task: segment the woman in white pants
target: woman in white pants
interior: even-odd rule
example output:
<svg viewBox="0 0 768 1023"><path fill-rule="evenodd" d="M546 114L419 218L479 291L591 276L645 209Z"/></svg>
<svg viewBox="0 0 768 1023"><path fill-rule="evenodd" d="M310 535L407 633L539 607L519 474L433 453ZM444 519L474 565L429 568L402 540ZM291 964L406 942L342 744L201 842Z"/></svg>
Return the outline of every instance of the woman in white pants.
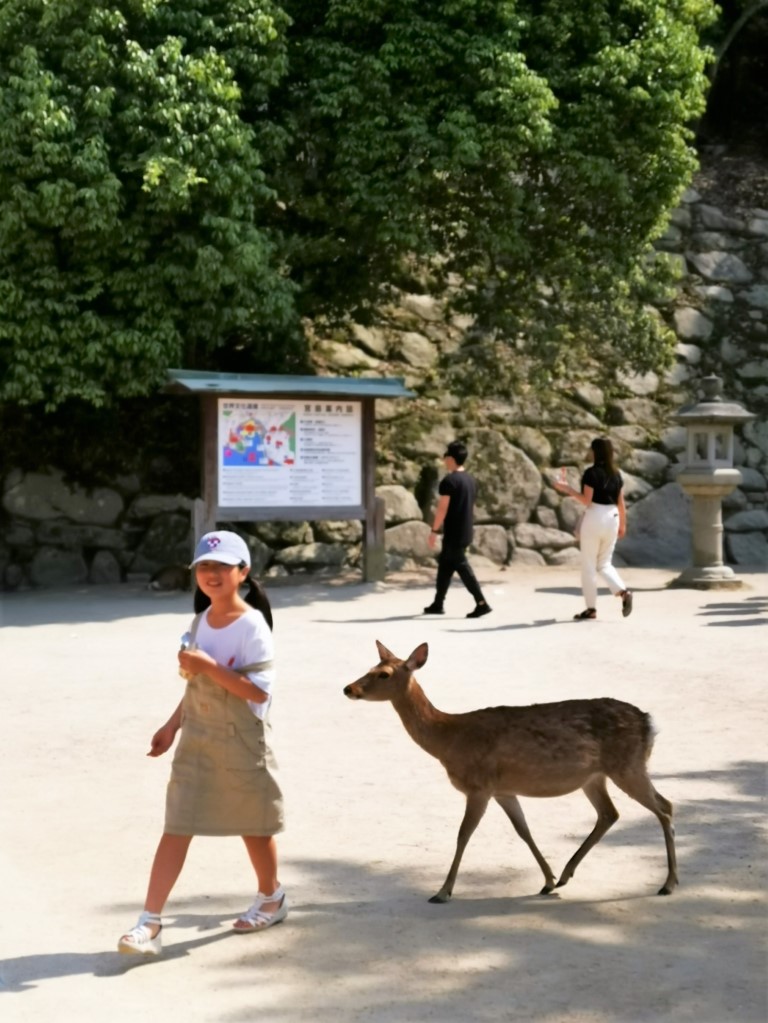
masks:
<svg viewBox="0 0 768 1023"><path fill-rule="evenodd" d="M586 605L586 609L573 617L578 620L596 619L597 575L602 575L612 594L622 599L622 616L627 617L632 612L633 600L631 591L626 588L619 574L611 563L617 539L624 537L626 530L626 511L623 493L623 479L615 467L612 442L606 438L596 438L591 442L592 465L583 473L580 492L569 486L563 478L554 483L558 492L571 496L586 506L580 529L581 571L582 589Z"/></svg>

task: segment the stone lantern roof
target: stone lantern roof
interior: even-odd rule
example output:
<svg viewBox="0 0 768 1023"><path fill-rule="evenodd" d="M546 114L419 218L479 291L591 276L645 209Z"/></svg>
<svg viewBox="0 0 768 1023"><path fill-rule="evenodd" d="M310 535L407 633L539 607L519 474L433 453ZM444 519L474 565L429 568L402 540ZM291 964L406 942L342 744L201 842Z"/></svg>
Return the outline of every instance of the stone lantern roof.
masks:
<svg viewBox="0 0 768 1023"><path fill-rule="evenodd" d="M676 421L687 426L698 425L719 425L743 423L756 419L755 414L749 412L739 403L722 399L722 379L715 374L702 378L701 385L704 393L700 402L682 407L672 418Z"/></svg>

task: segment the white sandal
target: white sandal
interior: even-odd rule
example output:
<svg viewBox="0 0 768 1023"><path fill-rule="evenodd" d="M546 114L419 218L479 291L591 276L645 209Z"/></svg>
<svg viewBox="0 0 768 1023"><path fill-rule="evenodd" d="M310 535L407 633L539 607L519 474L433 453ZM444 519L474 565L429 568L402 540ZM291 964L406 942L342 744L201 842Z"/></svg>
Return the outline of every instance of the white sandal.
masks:
<svg viewBox="0 0 768 1023"><path fill-rule="evenodd" d="M250 933L264 930L285 920L288 910L286 895L284 890L280 884L271 895L266 895L260 892L257 893L256 899L249 909L237 919L233 925L233 929L238 933ZM278 902L278 906L271 912L262 910L262 906L272 902Z"/></svg>
<svg viewBox="0 0 768 1023"><path fill-rule="evenodd" d="M140 916L136 925L128 932L121 937L117 947L119 952L146 955L159 955L162 950L162 942L161 937L162 925L160 915L143 911ZM158 925L157 933L153 936L150 929L154 925Z"/></svg>

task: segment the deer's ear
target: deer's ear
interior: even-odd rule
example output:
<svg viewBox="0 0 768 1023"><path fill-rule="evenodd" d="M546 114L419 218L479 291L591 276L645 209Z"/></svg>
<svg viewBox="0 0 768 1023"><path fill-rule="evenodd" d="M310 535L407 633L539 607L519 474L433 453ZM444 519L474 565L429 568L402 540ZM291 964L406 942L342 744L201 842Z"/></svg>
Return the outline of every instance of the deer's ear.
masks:
<svg viewBox="0 0 768 1023"><path fill-rule="evenodd" d="M397 659L393 653L379 641L375 640L381 661L393 661Z"/></svg>
<svg viewBox="0 0 768 1023"><path fill-rule="evenodd" d="M428 656L428 645L426 642L419 645L411 654L404 664L408 671L412 672L422 667L426 663Z"/></svg>

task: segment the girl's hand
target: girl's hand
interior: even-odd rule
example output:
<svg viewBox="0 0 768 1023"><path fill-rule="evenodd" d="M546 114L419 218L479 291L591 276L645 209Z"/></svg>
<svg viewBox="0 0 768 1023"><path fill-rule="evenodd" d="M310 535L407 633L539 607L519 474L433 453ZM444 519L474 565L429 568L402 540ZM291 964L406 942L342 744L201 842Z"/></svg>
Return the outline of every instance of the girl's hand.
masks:
<svg viewBox="0 0 768 1023"><path fill-rule="evenodd" d="M554 488L559 492L566 493L571 489L567 481L565 467L561 467L559 471L559 476L553 482Z"/></svg>
<svg viewBox="0 0 768 1023"><path fill-rule="evenodd" d="M180 650L178 654L178 660L180 669L188 675L201 674L206 674L208 669L212 666L216 666L217 662L208 654L198 649L192 650Z"/></svg>
<svg viewBox="0 0 768 1023"><path fill-rule="evenodd" d="M172 723L168 722L159 729L153 736L151 740L151 747L146 756L157 757L168 751L172 745L176 734L176 728Z"/></svg>

